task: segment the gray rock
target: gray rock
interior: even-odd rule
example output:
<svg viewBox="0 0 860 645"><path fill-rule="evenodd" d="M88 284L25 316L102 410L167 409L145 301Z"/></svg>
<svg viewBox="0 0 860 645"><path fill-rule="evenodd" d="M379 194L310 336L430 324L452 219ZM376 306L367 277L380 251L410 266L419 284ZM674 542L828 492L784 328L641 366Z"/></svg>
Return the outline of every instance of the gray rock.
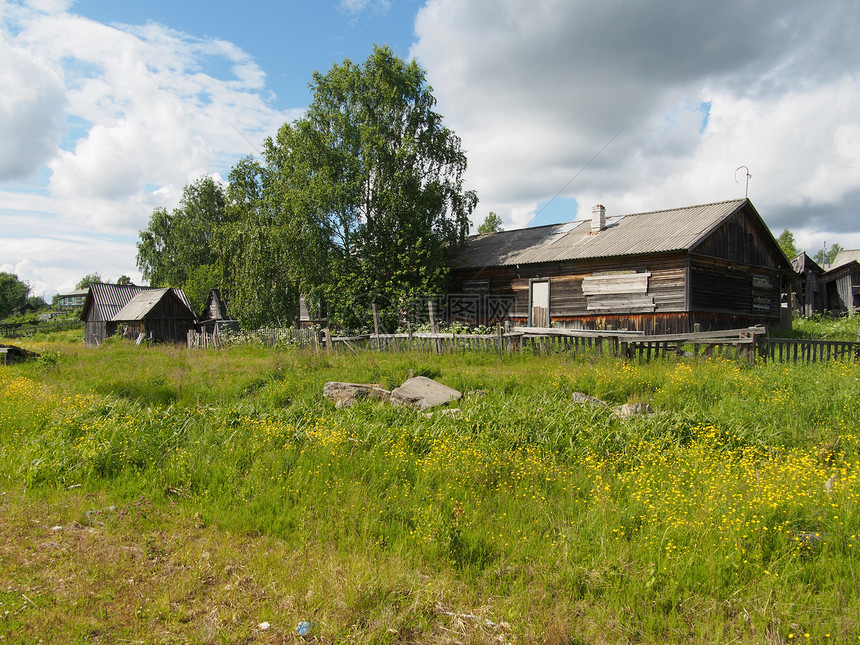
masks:
<svg viewBox="0 0 860 645"><path fill-rule="evenodd" d="M456 390L427 377L420 376L409 379L391 392L391 401L396 404L403 405L423 410L446 404L454 400L458 400L462 397L462 393Z"/></svg>
<svg viewBox="0 0 860 645"><path fill-rule="evenodd" d="M334 401L336 408L343 408L351 406L357 400L369 399L387 401L391 397L391 393L378 384L362 384L342 382L327 382L324 386L323 393L325 397Z"/></svg>
<svg viewBox="0 0 860 645"><path fill-rule="evenodd" d="M608 407L607 403L595 397L593 397L581 392L574 392L571 397L573 402L577 404L588 404L601 407Z"/></svg>
<svg viewBox="0 0 860 645"><path fill-rule="evenodd" d="M638 415L652 415L653 411L650 405L642 403L634 403L632 404L626 404L613 408L613 414L619 418L629 418Z"/></svg>

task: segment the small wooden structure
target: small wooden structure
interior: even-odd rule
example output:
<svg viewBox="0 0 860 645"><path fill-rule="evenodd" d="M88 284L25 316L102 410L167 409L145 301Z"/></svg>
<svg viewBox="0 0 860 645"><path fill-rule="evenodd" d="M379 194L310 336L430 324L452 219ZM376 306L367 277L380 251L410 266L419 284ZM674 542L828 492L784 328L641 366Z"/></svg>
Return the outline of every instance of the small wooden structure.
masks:
<svg viewBox="0 0 860 645"><path fill-rule="evenodd" d="M210 290L202 317L197 322L197 332L217 336L224 331L229 331L233 332L239 330L239 325L238 321L229 318L227 311L227 305L218 289L214 288Z"/></svg>
<svg viewBox="0 0 860 645"><path fill-rule="evenodd" d="M448 317L472 324L498 324L582 329L633 330L653 334L688 333L698 324L702 332L759 325L778 326L784 323L789 310L781 305L797 275L764 222L748 198L669 210L608 217L603 206L594 207L591 220L472 236L456 258L453 269L454 291L448 298Z"/></svg>
<svg viewBox="0 0 860 645"><path fill-rule="evenodd" d="M806 316L826 311L826 301L823 277L825 271L804 252L801 252L791 260L793 269L799 276L793 287L791 304L794 311L801 315Z"/></svg>
<svg viewBox="0 0 860 645"><path fill-rule="evenodd" d="M188 298L181 289L159 289L134 285L121 285L97 283L90 286L80 318L86 322L85 347L97 347L107 338L116 334L122 324L125 335L135 334L134 338L141 333L156 340L168 340L184 343L188 327L193 329L195 318ZM138 295L151 293L136 301L134 308L123 311ZM180 335L177 331L184 326Z"/></svg>
<svg viewBox="0 0 860 645"><path fill-rule="evenodd" d="M835 259L831 268L823 274L822 279L826 296L826 310L833 315L847 315L852 316L860 310L860 250L841 250Z"/></svg>
<svg viewBox="0 0 860 645"><path fill-rule="evenodd" d="M116 325L124 336L133 339L141 337L152 341L185 342L189 329L194 329L196 317L188 302L179 295L179 289L160 288L147 290L137 294L114 316L112 323Z"/></svg>

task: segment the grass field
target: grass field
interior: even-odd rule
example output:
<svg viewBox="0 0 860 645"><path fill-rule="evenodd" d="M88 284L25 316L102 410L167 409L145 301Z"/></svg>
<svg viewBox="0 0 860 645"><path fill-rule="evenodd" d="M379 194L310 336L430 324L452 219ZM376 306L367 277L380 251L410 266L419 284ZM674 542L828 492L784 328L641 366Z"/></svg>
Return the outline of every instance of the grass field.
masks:
<svg viewBox="0 0 860 645"><path fill-rule="evenodd" d="M748 365L721 360L633 363L552 356L320 354L242 347L210 352L112 342L96 351L58 342L32 346L43 358L0 371L0 643L219 643L346 642L369 643L725 643L860 642L860 543L860 435L860 365ZM421 373L465 392L459 417L431 417L374 401L338 410L321 395L328 379L379 383L389 388ZM577 390L616 404L646 402L655 413L621 420L609 408L573 404Z"/></svg>

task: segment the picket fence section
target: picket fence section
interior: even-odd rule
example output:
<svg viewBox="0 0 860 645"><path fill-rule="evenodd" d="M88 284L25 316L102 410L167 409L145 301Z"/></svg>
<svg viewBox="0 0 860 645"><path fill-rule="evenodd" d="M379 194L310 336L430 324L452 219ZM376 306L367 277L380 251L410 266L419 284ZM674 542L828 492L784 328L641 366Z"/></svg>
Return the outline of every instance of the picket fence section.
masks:
<svg viewBox="0 0 860 645"><path fill-rule="evenodd" d="M216 348L243 342L255 342L268 346L287 346L325 351L351 352L376 351L448 353L473 352L553 354L560 353L581 356L607 356L647 362L653 359L669 357L716 357L753 363L757 360L779 362L819 362L860 360L860 342L770 338L763 327L758 327L721 331L647 336L640 332L622 332L611 330L569 330L550 328L516 327L507 333L498 328L494 334L411 333L330 336L328 328L318 332L311 329L267 329L218 335L189 331L188 348Z"/></svg>

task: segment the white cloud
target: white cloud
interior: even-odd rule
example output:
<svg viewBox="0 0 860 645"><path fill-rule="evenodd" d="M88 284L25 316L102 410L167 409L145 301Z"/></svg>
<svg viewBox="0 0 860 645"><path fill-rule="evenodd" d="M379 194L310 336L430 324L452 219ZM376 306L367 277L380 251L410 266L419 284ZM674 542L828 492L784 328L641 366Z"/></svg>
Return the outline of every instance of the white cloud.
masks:
<svg viewBox="0 0 860 645"><path fill-rule="evenodd" d="M354 16L369 10L378 14L384 14L389 11L392 5L392 0L340 0L339 8L343 13Z"/></svg>
<svg viewBox="0 0 860 645"><path fill-rule="evenodd" d="M0 148L0 179L24 177L32 173L53 154L61 138L63 126L64 90L60 77L40 60L32 58L26 51L11 46L4 36L0 33L0 86L3 90L0 94L0 141L4 142Z"/></svg>
<svg viewBox="0 0 860 645"><path fill-rule="evenodd" d="M106 245L104 234L134 239L156 206L175 207L184 185L209 172L224 175L241 155L256 154L266 136L273 135L281 124L297 116L297 111L282 112L271 107L264 72L244 50L224 40L196 38L152 22L141 26L105 25L68 12L71 2L44 0L21 2L0 0L0 82L5 89L0 95L0 180L12 190L0 191L0 223L20 238L3 240L3 261L33 272L30 281L58 288L80 278L80 269L64 281L57 277L67 263L53 263L58 246L71 243L69 257L87 257L86 246L53 236L58 231L79 231L96 236L90 246L111 251L100 264L84 271L112 272L133 274L135 247L127 242ZM38 244L24 245L21 236L47 225L49 254L39 253Z"/></svg>
<svg viewBox="0 0 860 645"><path fill-rule="evenodd" d="M448 125L461 136L469 159L469 181L481 197L477 222L491 209L504 217L508 226L523 225L538 207L576 177L561 195L576 198L581 214L599 201L616 214L743 197L744 186L734 182L734 169L745 164L751 169L750 196L772 228L811 231L828 231L847 236L858 228L856 214L860 208L860 174L856 170L860 117L854 108L859 100L860 47L853 36L860 31L860 16L848 0L832 0L812 5L801 0L730 1L710 3L538 0L527 5L511 0L430 0L417 16L414 54L425 69Z"/></svg>
<svg viewBox="0 0 860 645"><path fill-rule="evenodd" d="M134 244L104 240L94 241L91 237L80 236L32 237L12 240L0 239L0 257L13 259L0 263L0 271L13 273L28 282L34 295L46 295L48 300L54 293L72 290L80 279L90 273L99 273L104 280L116 280L120 275L127 274L140 285L140 273L129 269L128 262L129 255L134 256L136 249Z"/></svg>

